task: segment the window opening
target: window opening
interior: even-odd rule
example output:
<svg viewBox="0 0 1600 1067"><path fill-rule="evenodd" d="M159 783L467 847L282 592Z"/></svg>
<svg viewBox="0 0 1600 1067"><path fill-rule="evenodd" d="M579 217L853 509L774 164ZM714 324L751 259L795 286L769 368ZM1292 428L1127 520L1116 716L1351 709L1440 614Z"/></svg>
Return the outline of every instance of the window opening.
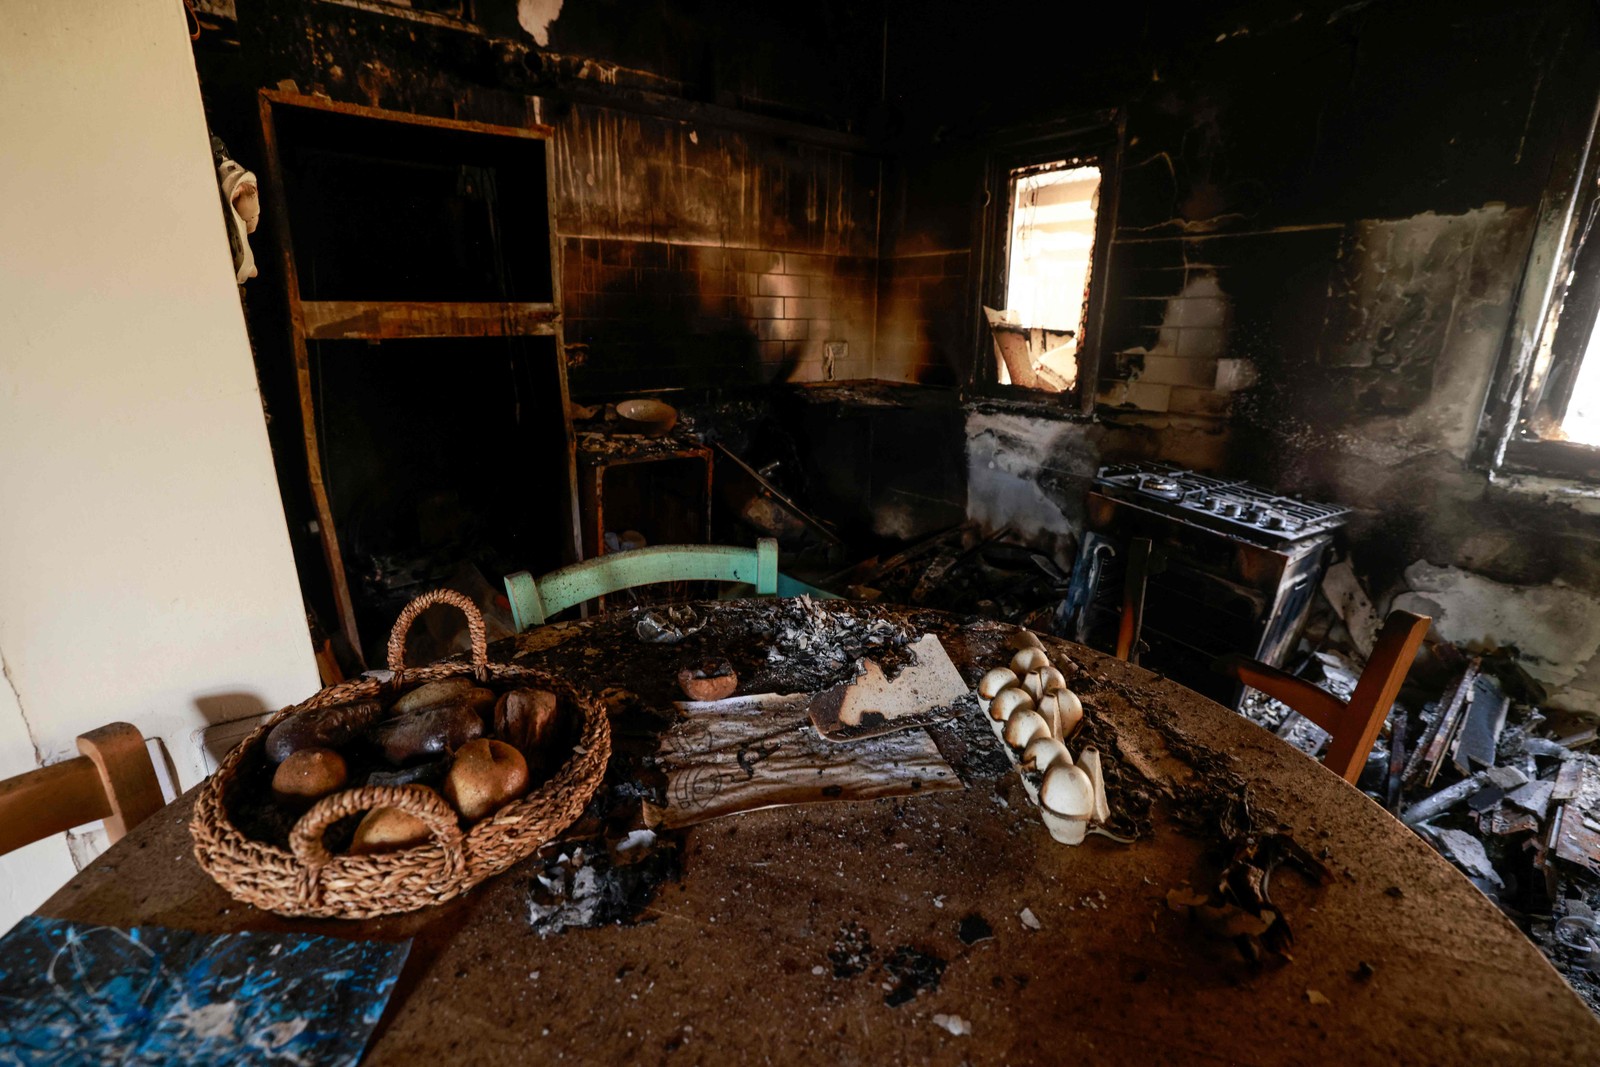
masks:
<svg viewBox="0 0 1600 1067"><path fill-rule="evenodd" d="M1586 445L1600 446L1600 322L1591 331L1561 426L1562 436L1567 440Z"/></svg>
<svg viewBox="0 0 1600 1067"><path fill-rule="evenodd" d="M1070 390L1077 380L1095 239L1101 169L1078 160L1062 159L1010 171L1005 308L985 310L993 336L998 382L1054 393Z"/></svg>

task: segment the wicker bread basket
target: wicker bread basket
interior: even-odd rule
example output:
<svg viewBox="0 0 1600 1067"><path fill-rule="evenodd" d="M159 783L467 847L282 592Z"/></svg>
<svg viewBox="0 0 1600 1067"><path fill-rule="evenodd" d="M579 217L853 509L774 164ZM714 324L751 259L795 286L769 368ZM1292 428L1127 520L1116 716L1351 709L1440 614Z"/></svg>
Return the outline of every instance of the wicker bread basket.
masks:
<svg viewBox="0 0 1600 1067"><path fill-rule="evenodd" d="M449 900L527 857L578 818L602 782L612 745L604 705L564 681L538 670L488 662L485 623L475 604L462 594L441 589L413 599L397 618L387 649L391 680L357 679L324 689L303 703L280 710L230 753L198 794L190 827L199 864L235 898L285 916L364 918L404 912ZM289 850L246 837L230 820L226 802L246 760L265 760L265 737L274 725L299 712L394 695L416 684L467 674L486 684L541 687L556 693L566 707L578 709L585 717L580 742L567 762L544 784L463 832L456 811L436 792L414 786L370 786L346 790L322 798L293 825ZM422 821L433 833L428 843L385 855L336 855L329 852L322 837L331 825L344 817L382 806L400 808ZM441 663L406 670L403 660L406 635L414 618L436 603L452 604L467 614L471 651L470 663Z"/></svg>

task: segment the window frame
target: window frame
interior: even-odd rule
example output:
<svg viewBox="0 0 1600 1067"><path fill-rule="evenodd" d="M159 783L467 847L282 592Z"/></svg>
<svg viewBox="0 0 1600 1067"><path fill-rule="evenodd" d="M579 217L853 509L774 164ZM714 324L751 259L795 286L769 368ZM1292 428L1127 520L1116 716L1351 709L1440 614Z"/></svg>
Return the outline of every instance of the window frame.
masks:
<svg viewBox="0 0 1600 1067"><path fill-rule="evenodd" d="M1092 416L1096 407L1107 286L1116 221L1124 127L1120 113L1107 111L1075 117L1052 126L1000 134L985 157L977 229L981 240L969 303L972 320L973 367L969 387L975 395L1044 405ZM1085 315L1078 341L1076 378L1071 389L1056 393L1000 382L984 307L1004 307L1009 266L1011 176L1016 170L1065 160L1070 165L1094 165L1100 169L1099 199Z"/></svg>
<svg viewBox="0 0 1600 1067"><path fill-rule="evenodd" d="M1599 93L1584 125L1571 129L1551 168L1551 181L1541 201L1537 223L1500 363L1492 383L1479 426L1474 457L1477 466L1492 472L1551 476L1600 484L1600 447L1557 438L1593 330L1600 329L1600 144L1595 143L1600 121Z"/></svg>

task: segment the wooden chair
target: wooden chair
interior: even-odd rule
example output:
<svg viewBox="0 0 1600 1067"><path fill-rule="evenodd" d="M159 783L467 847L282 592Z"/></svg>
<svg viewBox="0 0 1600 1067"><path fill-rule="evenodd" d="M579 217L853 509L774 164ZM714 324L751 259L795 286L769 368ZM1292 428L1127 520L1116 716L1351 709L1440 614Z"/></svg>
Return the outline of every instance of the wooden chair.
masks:
<svg viewBox="0 0 1600 1067"><path fill-rule="evenodd" d="M1220 671L1282 702L1329 733L1332 738L1323 763L1352 784L1356 783L1431 623L1431 618L1397 609L1389 614L1377 637L1373 651L1348 703L1310 682L1260 662L1240 656L1224 656L1214 664Z"/></svg>
<svg viewBox="0 0 1600 1067"><path fill-rule="evenodd" d="M506 576L504 580L517 632L540 625L565 609L623 589L664 582L687 581L739 582L754 585L757 596L810 596L833 600L834 595L778 573L778 547L775 538L762 538L755 549L715 545L663 545L610 554L564 567L535 579L527 570Z"/></svg>
<svg viewBox="0 0 1600 1067"><path fill-rule="evenodd" d="M81 756L0 781L0 855L93 820L103 820L109 840L114 843L165 804L142 734L131 724L117 722L92 730L76 739Z"/></svg>

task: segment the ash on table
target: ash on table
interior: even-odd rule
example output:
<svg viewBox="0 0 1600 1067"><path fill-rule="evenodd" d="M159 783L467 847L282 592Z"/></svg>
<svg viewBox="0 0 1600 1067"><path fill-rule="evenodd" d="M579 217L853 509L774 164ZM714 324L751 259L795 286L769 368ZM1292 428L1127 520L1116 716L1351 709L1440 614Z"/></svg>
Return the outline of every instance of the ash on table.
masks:
<svg viewBox="0 0 1600 1067"><path fill-rule="evenodd" d="M828 957L833 966L832 971L834 977L838 979L850 978L865 972L872 965L873 947L870 931L856 922L847 922L840 927L833 944L828 951Z"/></svg>
<svg viewBox="0 0 1600 1067"><path fill-rule="evenodd" d="M773 612L773 637L765 655L771 667L801 684L804 691L819 691L827 687L828 680L850 672L859 659L870 655L891 676L910 658L904 649L915 635L906 624L869 613L858 613L825 608L806 596L781 600Z"/></svg>
<svg viewBox="0 0 1600 1067"><path fill-rule="evenodd" d="M567 929L637 923L660 885L678 875L678 851L673 843L660 840L648 830L636 831L609 849L602 840L572 846L544 864L530 881L528 903L530 924L544 937Z"/></svg>
<svg viewBox="0 0 1600 1067"><path fill-rule="evenodd" d="M680 666L714 657L727 659L740 678L740 692L819 692L854 676L857 661L870 656L892 677L910 658L906 646L926 628L914 614L889 619L868 606L832 599L826 608L806 596L759 602L685 603L613 612L589 623L584 641L532 651L512 646L511 656L555 671L567 666L593 676L599 667L626 664L628 680L646 701L662 706L682 697L675 682ZM652 678L662 681L658 690L643 683Z"/></svg>
<svg viewBox="0 0 1600 1067"><path fill-rule="evenodd" d="M948 962L943 958L908 945L902 945L893 949L885 960L884 969L888 977L886 983L888 987L884 1000L886 1005L893 1007L906 1003L923 992L937 990Z"/></svg>

